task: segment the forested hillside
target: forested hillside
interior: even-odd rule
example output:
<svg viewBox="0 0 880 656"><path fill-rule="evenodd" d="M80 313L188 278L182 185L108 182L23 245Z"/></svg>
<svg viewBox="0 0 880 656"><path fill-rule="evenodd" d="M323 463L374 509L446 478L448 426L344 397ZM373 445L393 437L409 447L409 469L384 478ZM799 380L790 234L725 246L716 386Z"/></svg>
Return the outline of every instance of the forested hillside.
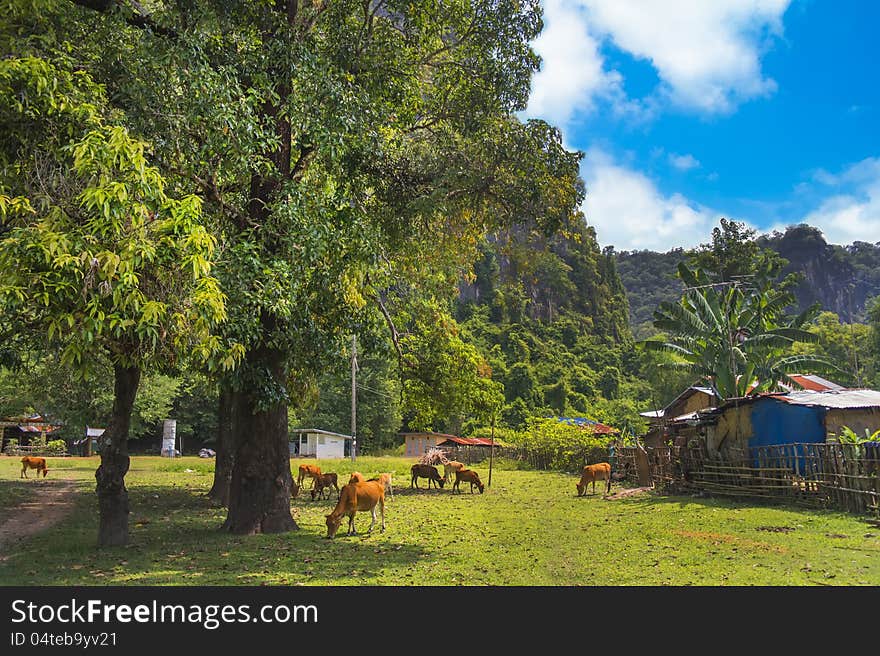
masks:
<svg viewBox="0 0 880 656"><path fill-rule="evenodd" d="M865 322L868 300L880 294L880 245L858 241L846 246L828 244L819 229L802 224L788 227L784 233L776 232L758 237L756 241L760 247L772 250L789 261L783 272L801 274L802 278L794 290L799 312L818 301L821 308L836 314L844 321ZM682 286L675 276L676 265L689 254L681 248L663 253L648 251L622 251L615 254L619 274L627 293L630 309L630 321L637 336L651 320L653 311L660 301L672 301L680 294Z"/></svg>
<svg viewBox="0 0 880 656"><path fill-rule="evenodd" d="M451 307L463 345L475 348L490 379L503 386L504 399L497 426L521 429L529 416L567 415L586 416L620 427L640 428L638 412L650 397L649 386L636 375L641 364L632 347L625 290L618 275L612 251L600 250L593 229L582 224L579 231L549 238L529 231L507 231L492 236L483 243L472 273L460 282L458 298ZM377 340L359 357L358 422L362 443L377 448L393 446L395 430L413 429L411 408L402 407L394 355ZM297 423L348 432L350 413L349 363L341 356L335 369L325 374L299 413ZM430 424L433 430L465 434L485 423L466 412L452 412Z"/></svg>

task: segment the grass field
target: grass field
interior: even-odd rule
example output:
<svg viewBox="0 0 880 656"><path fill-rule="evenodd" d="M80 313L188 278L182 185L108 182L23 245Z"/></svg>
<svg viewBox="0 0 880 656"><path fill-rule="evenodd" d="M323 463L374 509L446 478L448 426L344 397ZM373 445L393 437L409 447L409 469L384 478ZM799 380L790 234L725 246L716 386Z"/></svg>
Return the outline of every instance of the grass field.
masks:
<svg viewBox="0 0 880 656"><path fill-rule="evenodd" d="M324 518L336 501L310 501L307 490L291 503L300 530L280 535L232 536L219 530L226 510L212 506L204 495L212 483L213 460L188 457L174 459L134 456L127 482L131 498L131 543L127 548L96 549L97 513L93 474L99 458L51 458L49 479L68 478L77 482L77 500L66 520L0 557L1 585L443 585L668 585L880 585L880 529L863 518L839 513L689 496L665 497L646 492L616 500L603 500L600 495L576 498L574 475L496 468L486 494L451 494L448 488L441 490L410 490L408 472L412 459L360 457L356 468L368 476L387 470L395 473L395 495L386 505L387 532L365 536L370 514L357 513L358 536L345 536L345 522L335 540L326 540ZM37 491L34 481L19 481L19 459L0 456L0 501L3 521L15 521L8 510ZM346 461L316 461L326 471L336 471L345 483L354 463ZM475 466L485 482L487 466ZM315 460L293 460L294 471L299 464Z"/></svg>

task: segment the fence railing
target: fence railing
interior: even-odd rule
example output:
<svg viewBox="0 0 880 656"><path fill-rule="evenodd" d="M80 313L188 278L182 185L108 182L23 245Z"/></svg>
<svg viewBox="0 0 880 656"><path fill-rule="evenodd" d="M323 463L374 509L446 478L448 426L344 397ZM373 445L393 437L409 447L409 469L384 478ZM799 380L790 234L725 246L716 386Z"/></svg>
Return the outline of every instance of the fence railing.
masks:
<svg viewBox="0 0 880 656"><path fill-rule="evenodd" d="M670 493L703 492L718 495L781 500L818 507L828 507L855 513L880 513L880 446L855 445L832 443L794 443L728 451L710 456L702 447L658 447L646 449L654 488ZM635 480L636 447L617 448L615 467L621 476L631 481Z"/></svg>

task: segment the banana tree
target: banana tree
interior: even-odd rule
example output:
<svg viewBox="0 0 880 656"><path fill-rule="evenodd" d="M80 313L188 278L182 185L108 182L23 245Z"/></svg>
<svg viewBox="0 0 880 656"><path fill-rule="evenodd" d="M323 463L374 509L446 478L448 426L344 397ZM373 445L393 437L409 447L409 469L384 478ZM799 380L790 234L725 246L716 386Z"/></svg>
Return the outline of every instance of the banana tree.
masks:
<svg viewBox="0 0 880 656"><path fill-rule="evenodd" d="M794 342L815 342L818 337L804 328L817 311L813 308L793 318L786 317L785 310L794 300L790 292L780 290L759 273L752 277L715 283L701 269L691 270L683 261L679 264L678 275L687 287L678 303L663 302L655 310L653 325L665 333L665 339L642 341L645 349L673 354L675 360L668 366L686 369L711 388L722 399L740 397L753 393L778 389L780 383L791 383L788 374L807 369L826 371L835 368L832 363L813 355L791 355L786 352Z"/></svg>

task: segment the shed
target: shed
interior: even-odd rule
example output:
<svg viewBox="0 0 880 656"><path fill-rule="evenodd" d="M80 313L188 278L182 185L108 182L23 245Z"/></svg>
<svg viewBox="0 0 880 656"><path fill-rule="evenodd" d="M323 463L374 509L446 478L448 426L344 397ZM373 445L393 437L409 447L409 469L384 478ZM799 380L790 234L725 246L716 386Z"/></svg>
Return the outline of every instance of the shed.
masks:
<svg viewBox="0 0 880 656"><path fill-rule="evenodd" d="M716 406L719 399L711 387L693 385L684 390L674 399L661 409L641 412L640 415L647 418L652 425L669 421L682 415Z"/></svg>
<svg viewBox="0 0 880 656"><path fill-rule="evenodd" d="M346 458L346 441L355 440L353 436L333 432L320 429L308 428L300 428L290 430L292 437L290 444L291 456L296 455L303 457L312 457L320 459Z"/></svg>
<svg viewBox="0 0 880 656"><path fill-rule="evenodd" d="M417 457L424 455L430 448L437 447L439 443L451 438L462 439L454 435L426 431L424 432L413 432L399 433L404 438L405 450L405 455Z"/></svg>
<svg viewBox="0 0 880 656"><path fill-rule="evenodd" d="M79 448L82 454L88 456L98 452L98 440L104 433L106 429L102 428L88 427L87 425L86 430L86 436L73 442L74 446Z"/></svg>
<svg viewBox="0 0 880 656"><path fill-rule="evenodd" d="M5 449L9 440L14 439L20 445L45 444L47 437L57 432L62 426L51 424L38 414L11 417L0 420L0 448Z"/></svg>
<svg viewBox="0 0 880 656"><path fill-rule="evenodd" d="M706 432L708 450L715 453L724 447L750 448L795 443L809 443L833 441L843 426L847 426L861 435L866 428L870 433L880 428L880 391L865 389L842 389L821 391L803 390L780 394L768 394L729 400L704 417L708 424Z"/></svg>

